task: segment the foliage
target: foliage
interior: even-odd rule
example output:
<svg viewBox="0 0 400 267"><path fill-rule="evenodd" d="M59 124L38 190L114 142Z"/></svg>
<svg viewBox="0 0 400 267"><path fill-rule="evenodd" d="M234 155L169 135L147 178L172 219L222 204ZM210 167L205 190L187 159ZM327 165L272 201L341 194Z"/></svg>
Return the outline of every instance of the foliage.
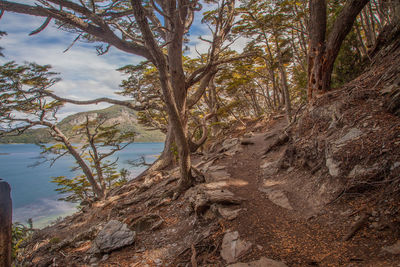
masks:
<svg viewBox="0 0 400 267"><path fill-rule="evenodd" d="M23 242L29 238L33 233L34 232L32 219L28 219L27 224L29 225L27 226L18 222L13 223L12 228L12 257L15 258L22 243Z"/></svg>

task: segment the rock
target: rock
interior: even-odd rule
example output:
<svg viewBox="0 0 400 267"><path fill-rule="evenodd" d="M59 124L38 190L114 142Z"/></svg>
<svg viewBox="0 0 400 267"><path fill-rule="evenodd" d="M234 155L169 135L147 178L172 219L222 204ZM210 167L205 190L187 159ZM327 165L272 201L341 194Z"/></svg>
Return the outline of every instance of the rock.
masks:
<svg viewBox="0 0 400 267"><path fill-rule="evenodd" d="M109 259L109 254L104 254L101 260L101 261L105 261Z"/></svg>
<svg viewBox="0 0 400 267"><path fill-rule="evenodd" d="M94 239L92 247L89 252L96 253L107 253L116 249L124 247L133 243L136 235L136 233L128 229L127 225L116 220L110 220L98 234L96 238Z"/></svg>
<svg viewBox="0 0 400 267"><path fill-rule="evenodd" d="M397 168L400 167L400 162L397 162L393 163L393 164L390 169L392 171Z"/></svg>
<svg viewBox="0 0 400 267"><path fill-rule="evenodd" d="M329 173L332 177L336 177L339 176L340 171L339 167L339 163L338 163L331 158L329 156L326 160L326 167L328 168L329 172Z"/></svg>
<svg viewBox="0 0 400 267"><path fill-rule="evenodd" d="M339 139L334 142L337 145L343 144L360 136L364 133L363 132L357 128L351 128L348 133Z"/></svg>
<svg viewBox="0 0 400 267"><path fill-rule="evenodd" d="M222 243L221 252L221 256L227 263L231 263L235 262L238 258L246 253L251 249L252 245L251 243L243 240L239 239L239 233L236 231L232 232L228 232L224 235Z"/></svg>
<svg viewBox="0 0 400 267"><path fill-rule="evenodd" d="M239 214L242 209L233 209L225 207L223 207L219 206L217 209L219 214L225 219L228 220L232 220L238 217Z"/></svg>
<svg viewBox="0 0 400 267"><path fill-rule="evenodd" d="M224 151L228 151L229 150L238 144L239 144L239 139L237 138L231 138L233 139L228 139L224 140L223 144L222 142L222 147Z"/></svg>
<svg viewBox="0 0 400 267"><path fill-rule="evenodd" d="M149 230L154 230L160 227L163 222L163 220L159 215L155 214L149 214L142 217L135 221L133 225L132 224L132 229L137 233L138 233Z"/></svg>
<svg viewBox="0 0 400 267"><path fill-rule="evenodd" d="M211 172L206 174L207 182L213 182L228 179L230 178L230 174L225 170L219 170L217 171Z"/></svg>
<svg viewBox="0 0 400 267"><path fill-rule="evenodd" d="M90 257L89 264L92 264L98 262L98 258L94 257L92 257L91 259Z"/></svg>
<svg viewBox="0 0 400 267"><path fill-rule="evenodd" d="M359 177L376 174L376 172L380 170L380 166L377 164L375 164L371 167L370 168L359 165L354 166L354 167L350 172L348 176L350 178L354 178Z"/></svg>
<svg viewBox="0 0 400 267"><path fill-rule="evenodd" d="M382 250L391 254L400 254L400 241L399 239L396 243L390 246L383 247Z"/></svg>
<svg viewBox="0 0 400 267"><path fill-rule="evenodd" d="M263 257L262 256L259 260L246 263L237 263L226 266L228 267L287 267L287 265L282 262L277 261Z"/></svg>
<svg viewBox="0 0 400 267"><path fill-rule="evenodd" d="M289 200L286 195L282 190L262 188L259 190L267 194L268 199L275 204L281 207L289 210L293 210L293 208L290 203Z"/></svg>
<svg viewBox="0 0 400 267"><path fill-rule="evenodd" d="M279 161L275 161L271 162L270 161L266 161L262 163L261 164L260 168L263 170L263 174L266 176L270 176L276 174L278 171L278 165Z"/></svg>

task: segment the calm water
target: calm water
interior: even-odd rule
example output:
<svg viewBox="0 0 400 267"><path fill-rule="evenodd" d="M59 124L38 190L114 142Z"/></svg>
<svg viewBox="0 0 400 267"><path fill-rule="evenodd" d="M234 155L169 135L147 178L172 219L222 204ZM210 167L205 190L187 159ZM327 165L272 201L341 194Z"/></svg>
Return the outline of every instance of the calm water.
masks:
<svg viewBox="0 0 400 267"><path fill-rule="evenodd" d="M26 222L27 219L32 218L35 227L41 227L56 219L57 217L71 214L76 211L75 204L61 201L56 201L59 197L55 191L56 185L50 182L50 177L59 176L73 177L74 173L69 170L74 164L74 160L70 157L64 157L59 160L50 168L48 163L33 167L28 166L36 162L40 152L40 148L33 144L0 144L0 178L8 182L12 188L13 212L13 221ZM145 168L134 168L126 161L137 159L142 156L145 156L147 162L153 162L157 157L163 148L163 143L136 143L129 146L114 156L114 159L119 158L118 165L118 169L123 168L128 169L133 176L138 175Z"/></svg>

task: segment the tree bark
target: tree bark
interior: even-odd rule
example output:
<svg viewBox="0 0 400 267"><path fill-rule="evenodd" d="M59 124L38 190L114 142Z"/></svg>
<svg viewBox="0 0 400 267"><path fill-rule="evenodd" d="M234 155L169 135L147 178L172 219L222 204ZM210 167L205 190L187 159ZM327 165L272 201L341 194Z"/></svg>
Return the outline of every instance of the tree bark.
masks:
<svg viewBox="0 0 400 267"><path fill-rule="evenodd" d="M185 92L185 97L181 97L182 91L181 87L177 88L174 88L180 80L180 71L177 66L172 66L168 65L167 60L161 49L158 46L150 29L141 1L137 0L131 0L133 10L136 21L139 27L146 45L155 60L155 64L158 70L161 87L170 121L174 130L175 140L178 148L180 172L181 177L179 184L178 194L182 193L185 190L192 185L193 181L191 170L190 152L187 137L186 121L181 119L186 115L181 113L185 111L186 105L186 91ZM175 40L179 43L176 45L171 44L168 48L170 54L172 53L171 49L178 49L182 44L180 40L175 38L179 37L177 35L169 40ZM173 79L169 70L171 70L173 75L175 74L178 76ZM174 59L177 60L182 60L182 55L180 54L180 59ZM185 84L183 80L183 87L185 91ZM169 58L174 55L169 54Z"/></svg>
<svg viewBox="0 0 400 267"><path fill-rule="evenodd" d="M316 92L325 92L330 89L331 79L334 63L339 53L342 44L345 38L350 31L357 16L369 1L370 0L348 0L335 21L328 37L325 39L326 29L326 2L323 0L310 0L310 43L309 47L308 90L308 100L311 101L315 95Z"/></svg>
<svg viewBox="0 0 400 267"><path fill-rule="evenodd" d="M11 257L12 251L12 201L10 195L11 189L9 184L1 179L0 180L0 266L11 267L12 261Z"/></svg>

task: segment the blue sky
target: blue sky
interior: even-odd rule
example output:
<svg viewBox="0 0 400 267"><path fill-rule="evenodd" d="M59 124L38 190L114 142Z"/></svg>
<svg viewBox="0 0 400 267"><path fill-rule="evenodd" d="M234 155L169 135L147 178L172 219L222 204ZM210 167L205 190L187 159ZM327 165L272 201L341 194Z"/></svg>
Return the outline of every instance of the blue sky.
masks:
<svg viewBox="0 0 400 267"><path fill-rule="evenodd" d="M0 31L6 31L8 35L3 37L0 41L0 46L4 48L5 58L0 58L0 63L13 60L19 63L27 62L35 62L39 64L49 64L53 66L54 71L59 72L62 80L52 88L60 96L78 99L90 99L107 96L122 99L122 97L114 94L119 89L119 85L123 77L116 69L127 64L135 64L144 59L142 58L122 52L115 48L111 48L109 54L98 56L93 44L78 42L67 52L62 53L71 43L75 39L76 35L59 30L52 24L39 34L32 36L27 35L37 28L44 22L44 18L23 15L6 12L0 21ZM210 8L205 6L203 10L196 13L195 21L190 34L189 55L196 57L196 49L203 52L207 51L208 44L198 39L199 35L205 37L209 34L207 26L200 23L203 11ZM67 104L59 113L60 120L68 115L78 112L87 110L105 108L108 104L101 104L89 106L79 106Z"/></svg>

